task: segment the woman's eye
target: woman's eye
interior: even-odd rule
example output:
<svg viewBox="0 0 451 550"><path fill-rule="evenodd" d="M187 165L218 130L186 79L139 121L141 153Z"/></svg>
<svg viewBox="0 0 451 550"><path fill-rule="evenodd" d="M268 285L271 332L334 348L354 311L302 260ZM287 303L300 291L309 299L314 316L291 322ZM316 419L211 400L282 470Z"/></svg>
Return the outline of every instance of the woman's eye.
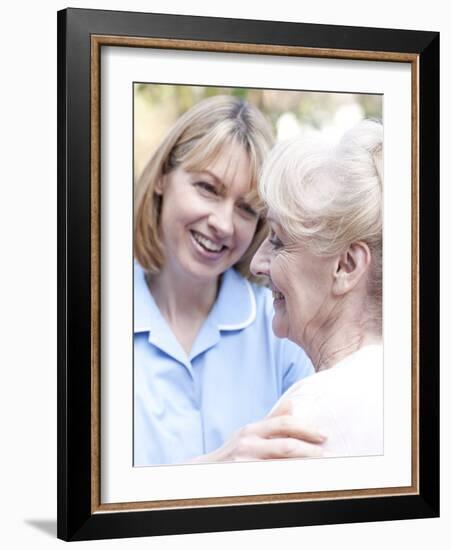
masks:
<svg viewBox="0 0 451 550"><path fill-rule="evenodd" d="M271 230L270 234L268 238L268 239L270 243L274 249L279 249L284 246L283 245L283 244L273 231Z"/></svg>
<svg viewBox="0 0 451 550"><path fill-rule="evenodd" d="M239 205L239 207L240 209L247 214L252 217L257 217L258 214L256 210L250 205L246 203L243 203Z"/></svg>
<svg viewBox="0 0 451 550"><path fill-rule="evenodd" d="M195 183L195 185L203 191L209 194L214 195L218 195L218 193L215 187L215 186L210 183L204 181L200 181Z"/></svg>

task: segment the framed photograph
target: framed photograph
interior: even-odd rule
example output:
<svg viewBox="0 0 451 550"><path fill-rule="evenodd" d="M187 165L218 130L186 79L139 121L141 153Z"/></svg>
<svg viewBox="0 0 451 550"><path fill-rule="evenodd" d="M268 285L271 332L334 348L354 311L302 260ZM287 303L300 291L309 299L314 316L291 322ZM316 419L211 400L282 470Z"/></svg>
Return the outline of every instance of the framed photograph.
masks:
<svg viewBox="0 0 451 550"><path fill-rule="evenodd" d="M439 516L439 209L439 34L430 32L76 9L58 12L58 537L66 541L432 517Z"/></svg>

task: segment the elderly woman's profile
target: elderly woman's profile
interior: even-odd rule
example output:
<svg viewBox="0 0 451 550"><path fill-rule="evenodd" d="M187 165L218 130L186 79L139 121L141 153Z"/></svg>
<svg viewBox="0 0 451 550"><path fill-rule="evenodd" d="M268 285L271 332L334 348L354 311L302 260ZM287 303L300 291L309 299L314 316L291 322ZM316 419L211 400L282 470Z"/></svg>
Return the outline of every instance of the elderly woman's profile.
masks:
<svg viewBox="0 0 451 550"><path fill-rule="evenodd" d="M325 456L351 456L383 454L383 368L382 345L382 124L366 119L344 135L338 145L331 146L321 139L294 139L275 146L264 165L258 188L268 208L270 233L253 258L251 269L255 276L266 276L273 293L274 306L273 331L279 338L287 338L303 348L313 363L316 373L293 385L280 399L272 411L289 411L305 425L321 431L328 438L323 445Z"/></svg>

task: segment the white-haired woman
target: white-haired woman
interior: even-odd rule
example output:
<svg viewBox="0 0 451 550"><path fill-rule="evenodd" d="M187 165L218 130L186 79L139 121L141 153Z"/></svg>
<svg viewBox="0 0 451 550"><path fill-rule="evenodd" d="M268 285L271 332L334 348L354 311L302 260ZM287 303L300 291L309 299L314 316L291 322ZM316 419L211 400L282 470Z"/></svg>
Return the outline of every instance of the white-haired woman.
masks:
<svg viewBox="0 0 451 550"><path fill-rule="evenodd" d="M268 277L274 300L273 330L278 337L290 339L303 348L312 360L316 373L292 386L274 408L289 411L306 425L315 427L328 437L323 447L325 456L374 455L383 453L382 282L382 125L367 119L345 134L338 145L331 147L319 138L315 142L297 139L276 146L265 163L259 189L267 205L271 231L251 262L251 270L256 275Z"/></svg>

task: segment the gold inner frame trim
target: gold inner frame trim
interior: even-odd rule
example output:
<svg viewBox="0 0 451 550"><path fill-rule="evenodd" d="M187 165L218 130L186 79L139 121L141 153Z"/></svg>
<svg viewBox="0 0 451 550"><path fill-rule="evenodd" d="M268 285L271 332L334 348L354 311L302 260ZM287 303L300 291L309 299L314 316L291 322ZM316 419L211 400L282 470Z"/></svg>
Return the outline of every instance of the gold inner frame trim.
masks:
<svg viewBox="0 0 451 550"><path fill-rule="evenodd" d="M305 57L318 57L323 58L368 60L402 62L414 62L418 55L405 53L320 48L309 48L303 47L260 44L186 40L157 38L130 37L107 35L91 35L91 49L103 46L143 47L148 48L182 50L236 53Z"/></svg>
<svg viewBox="0 0 451 550"><path fill-rule="evenodd" d="M91 263L91 503L91 513L102 513L139 510L155 510L193 508L219 506L279 503L395 496L419 494L419 275L419 56L415 54L354 50L346 50L258 44L254 44L102 35L91 35ZM100 82L101 75L100 55L102 46L132 47L234 53L341 59L366 60L411 63L412 135L411 141L412 161L412 192L411 196L412 216L412 385L411 391L412 413L412 478L410 486L367 489L239 496L102 504L100 500L100 294Z"/></svg>

